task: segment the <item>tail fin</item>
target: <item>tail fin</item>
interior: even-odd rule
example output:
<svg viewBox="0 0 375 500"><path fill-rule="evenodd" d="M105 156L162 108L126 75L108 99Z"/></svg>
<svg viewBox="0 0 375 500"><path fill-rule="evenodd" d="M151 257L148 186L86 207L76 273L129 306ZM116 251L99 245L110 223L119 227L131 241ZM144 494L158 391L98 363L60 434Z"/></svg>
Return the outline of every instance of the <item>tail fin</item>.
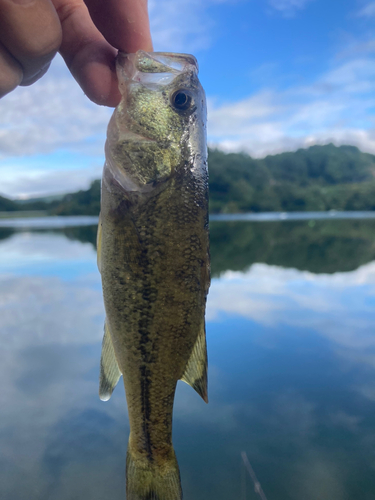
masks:
<svg viewBox="0 0 375 500"><path fill-rule="evenodd" d="M128 446L126 462L126 500L182 500L182 493L178 463L173 450L173 458L160 468L156 463L150 464L134 460Z"/></svg>

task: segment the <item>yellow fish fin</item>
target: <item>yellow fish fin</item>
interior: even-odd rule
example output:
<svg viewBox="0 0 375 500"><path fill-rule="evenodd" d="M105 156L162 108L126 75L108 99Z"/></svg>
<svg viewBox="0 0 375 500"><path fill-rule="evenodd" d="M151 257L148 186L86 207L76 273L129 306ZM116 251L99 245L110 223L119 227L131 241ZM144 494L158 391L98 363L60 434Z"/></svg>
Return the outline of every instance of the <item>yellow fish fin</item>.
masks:
<svg viewBox="0 0 375 500"><path fill-rule="evenodd" d="M101 271L101 255L102 235L102 228L101 213L99 216L98 226L97 237L97 264L99 271L100 273Z"/></svg>
<svg viewBox="0 0 375 500"><path fill-rule="evenodd" d="M99 396L101 400L105 401L109 400L116 385L121 376L121 372L118 366L109 330L106 322L105 321L104 330L104 335L102 345L102 351L100 365Z"/></svg>
<svg viewBox="0 0 375 500"><path fill-rule="evenodd" d="M197 339L181 380L193 387L206 403L208 403L207 384L207 356L206 339L205 326L203 322Z"/></svg>

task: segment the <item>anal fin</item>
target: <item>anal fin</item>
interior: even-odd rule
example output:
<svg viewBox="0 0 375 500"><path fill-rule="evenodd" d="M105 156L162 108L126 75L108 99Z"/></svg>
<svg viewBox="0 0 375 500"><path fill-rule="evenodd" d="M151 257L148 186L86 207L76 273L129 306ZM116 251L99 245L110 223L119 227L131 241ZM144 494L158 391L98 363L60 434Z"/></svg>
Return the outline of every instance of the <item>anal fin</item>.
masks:
<svg viewBox="0 0 375 500"><path fill-rule="evenodd" d="M204 322L199 333L197 339L181 380L190 385L202 398L208 404L207 383L207 357L206 338L205 327Z"/></svg>
<svg viewBox="0 0 375 500"><path fill-rule="evenodd" d="M102 345L102 349L100 365L99 398L104 401L109 400L116 385L117 385L118 381L121 376L121 372L118 366L109 330L106 322L105 321L104 330L104 335Z"/></svg>

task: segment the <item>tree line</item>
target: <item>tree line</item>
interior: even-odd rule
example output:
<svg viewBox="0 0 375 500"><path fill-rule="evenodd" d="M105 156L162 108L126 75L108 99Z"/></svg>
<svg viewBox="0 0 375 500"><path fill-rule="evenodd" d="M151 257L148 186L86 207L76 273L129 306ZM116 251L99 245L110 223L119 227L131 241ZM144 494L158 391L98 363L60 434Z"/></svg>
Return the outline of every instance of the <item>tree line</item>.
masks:
<svg viewBox="0 0 375 500"><path fill-rule="evenodd" d="M337 147L332 144L322 146L314 146L292 152L270 155L262 159L255 159L244 153L226 153L217 149L209 150L208 163L209 167L210 213L225 213L279 211L371 210L375 210L375 156L361 151L353 146L343 146ZM31 210L46 210L53 215L98 215L100 208L100 181L96 180L91 184L90 188L66 195L60 200L46 201L42 199L21 203L0 196L0 211Z"/></svg>

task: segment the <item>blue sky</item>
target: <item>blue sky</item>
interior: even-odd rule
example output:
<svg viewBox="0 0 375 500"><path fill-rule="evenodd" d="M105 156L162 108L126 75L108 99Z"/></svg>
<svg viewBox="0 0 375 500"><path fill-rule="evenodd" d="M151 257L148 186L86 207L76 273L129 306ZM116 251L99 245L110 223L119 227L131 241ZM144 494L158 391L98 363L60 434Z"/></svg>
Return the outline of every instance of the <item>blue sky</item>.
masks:
<svg viewBox="0 0 375 500"><path fill-rule="evenodd" d="M256 157L329 142L358 145L363 151L375 153L375 59L375 2L366 0L182 0L150 0L149 6L155 50L177 51L194 53L199 59L201 80L206 91L209 111L208 122L209 143L228 151L245 151ZM87 187L90 181L100 177L104 156L105 129L112 111L89 102L67 71L61 58L57 57L47 75L31 87L18 89L0 101L0 193L15 198L70 191Z"/></svg>

